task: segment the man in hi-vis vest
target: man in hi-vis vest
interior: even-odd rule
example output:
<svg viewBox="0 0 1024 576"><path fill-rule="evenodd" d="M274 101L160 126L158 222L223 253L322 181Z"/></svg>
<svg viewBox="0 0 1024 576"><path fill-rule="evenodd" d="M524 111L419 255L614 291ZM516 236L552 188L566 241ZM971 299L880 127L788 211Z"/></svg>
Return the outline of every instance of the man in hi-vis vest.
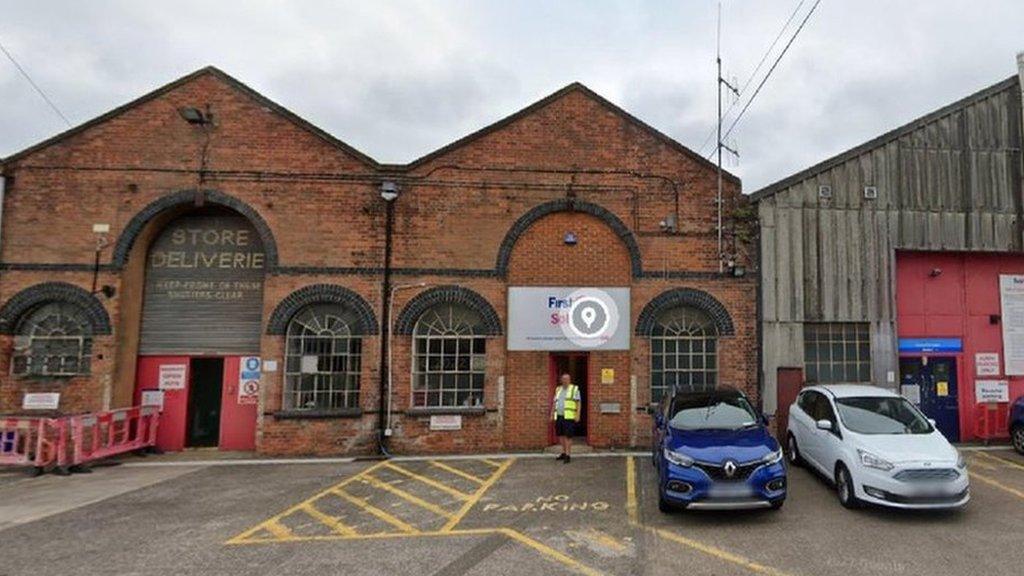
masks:
<svg viewBox="0 0 1024 576"><path fill-rule="evenodd" d="M582 408L579 388L572 383L570 374L561 374L560 384L556 389L554 397L552 417L555 423L555 431L560 441L562 448L562 452L557 459L569 464L571 457L572 436L574 436L576 426L579 422Z"/></svg>

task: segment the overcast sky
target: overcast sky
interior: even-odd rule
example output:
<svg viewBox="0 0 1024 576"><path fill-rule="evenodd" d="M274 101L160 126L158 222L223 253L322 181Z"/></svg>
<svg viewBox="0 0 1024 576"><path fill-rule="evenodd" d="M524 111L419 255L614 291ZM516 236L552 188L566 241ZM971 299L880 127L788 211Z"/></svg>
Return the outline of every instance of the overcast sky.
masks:
<svg viewBox="0 0 1024 576"><path fill-rule="evenodd" d="M0 1L0 40L75 125L207 64L216 65L315 124L380 161L405 163L498 119L577 79L692 149L699 150L715 121L715 1L679 0L674 2L526 1L272 2ZM747 193L1015 73L1015 54L1024 48L1024 2L1017 0L823 0L733 135L742 157L728 168L743 178ZM800 0L724 0L722 54L726 75L743 84ZM62 120L49 109L9 61L0 56L0 156L5 156L66 129ZM804 0L801 15L815 2Z"/></svg>

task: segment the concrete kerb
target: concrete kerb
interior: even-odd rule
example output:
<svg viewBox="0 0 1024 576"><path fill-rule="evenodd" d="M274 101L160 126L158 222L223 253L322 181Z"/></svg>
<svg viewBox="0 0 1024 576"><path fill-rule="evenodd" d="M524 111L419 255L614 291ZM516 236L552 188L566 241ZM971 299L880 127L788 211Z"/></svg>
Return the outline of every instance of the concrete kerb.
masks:
<svg viewBox="0 0 1024 576"><path fill-rule="evenodd" d="M362 461L369 462L379 461L386 458L362 457L339 458L325 457L323 458L283 458L180 461L168 461L124 462L120 466L129 467L166 467L187 466L191 467L220 466L287 465L334 464L344 464ZM386 460L395 462L438 461L450 461L492 459L498 460L511 458L522 459L539 459L552 458L551 454L536 452L523 453L511 452L506 453L439 455L394 456ZM574 455L572 459L637 457L650 456L648 451L623 451L621 452L602 452Z"/></svg>

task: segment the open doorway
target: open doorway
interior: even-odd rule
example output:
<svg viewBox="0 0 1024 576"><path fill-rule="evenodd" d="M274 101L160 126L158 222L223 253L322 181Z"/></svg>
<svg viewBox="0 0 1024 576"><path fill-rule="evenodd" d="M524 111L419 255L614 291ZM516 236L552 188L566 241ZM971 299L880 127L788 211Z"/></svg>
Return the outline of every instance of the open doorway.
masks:
<svg viewBox="0 0 1024 576"><path fill-rule="evenodd" d="M580 411L581 415L579 424L576 428L576 438L585 442L588 434L587 413L587 393L589 354L584 352L576 353L552 353L549 357L550 387L550 396L553 397L555 389L558 385L560 376L567 373L572 377L572 382L580 389L581 402ZM555 440L553 423L549 436L553 444Z"/></svg>
<svg viewBox="0 0 1024 576"><path fill-rule="evenodd" d="M186 447L215 447L219 445L224 364L223 358L192 358L190 362L191 383L189 387L188 415L186 437Z"/></svg>

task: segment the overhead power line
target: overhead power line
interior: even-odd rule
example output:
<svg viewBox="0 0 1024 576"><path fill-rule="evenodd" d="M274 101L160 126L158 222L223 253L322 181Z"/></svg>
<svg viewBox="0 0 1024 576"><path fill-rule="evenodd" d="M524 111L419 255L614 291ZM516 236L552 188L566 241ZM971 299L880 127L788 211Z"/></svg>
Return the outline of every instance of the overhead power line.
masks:
<svg viewBox="0 0 1024 576"><path fill-rule="evenodd" d="M46 103L65 123L68 127L72 127L72 123L68 119L55 104L37 84L33 80L27 72L18 62L10 52L0 42L0 49L32 87Z"/></svg>
<svg viewBox="0 0 1024 576"><path fill-rule="evenodd" d="M758 95L784 56L817 8L822 0L816 0L814 4L808 12L772 65L765 76L761 81L750 98L741 110L739 114L734 120L722 138L728 138Z"/></svg>
<svg viewBox="0 0 1024 576"><path fill-rule="evenodd" d="M765 51L756 67L743 84L739 91L738 98L732 101L722 116L727 117L738 103L771 54L777 44L796 16L806 0L799 0L797 5L783 25L770 45ZM713 125L698 149L699 151L703 152L714 136L716 131L716 126Z"/></svg>

